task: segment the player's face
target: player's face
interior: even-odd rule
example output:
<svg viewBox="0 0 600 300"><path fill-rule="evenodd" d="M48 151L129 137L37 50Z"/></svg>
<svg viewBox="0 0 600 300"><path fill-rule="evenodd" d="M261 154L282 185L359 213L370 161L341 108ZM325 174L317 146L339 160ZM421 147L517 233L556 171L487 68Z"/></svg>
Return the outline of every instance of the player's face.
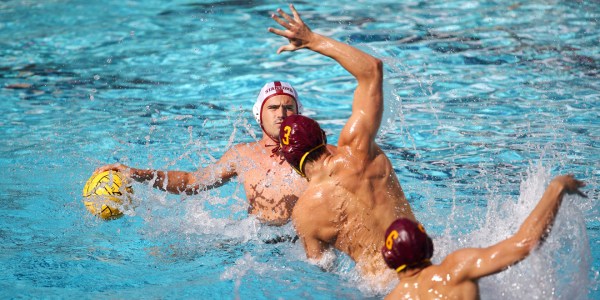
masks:
<svg viewBox="0 0 600 300"><path fill-rule="evenodd" d="M293 115L297 113L295 100L291 96L285 95L278 95L268 99L263 105L262 114L262 124L264 129L269 136L274 137L278 137L281 124L286 117Z"/></svg>

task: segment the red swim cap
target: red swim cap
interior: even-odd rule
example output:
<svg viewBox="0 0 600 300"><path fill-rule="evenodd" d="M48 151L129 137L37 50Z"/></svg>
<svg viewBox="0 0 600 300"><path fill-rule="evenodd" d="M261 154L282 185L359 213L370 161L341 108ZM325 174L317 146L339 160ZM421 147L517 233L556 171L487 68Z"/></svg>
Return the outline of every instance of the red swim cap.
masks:
<svg viewBox="0 0 600 300"><path fill-rule="evenodd" d="M406 218L401 218L394 221L387 229L385 235L385 244L381 250L384 260L389 267L399 272L407 268L425 263L432 257L434 249L432 241L425 231L422 225Z"/></svg>
<svg viewBox="0 0 600 300"><path fill-rule="evenodd" d="M286 160L301 176L305 176L303 169L306 157L312 152L326 145L327 141L325 133L316 121L310 118L300 115L293 115L285 118L281 125L279 137L280 137L281 150Z"/></svg>

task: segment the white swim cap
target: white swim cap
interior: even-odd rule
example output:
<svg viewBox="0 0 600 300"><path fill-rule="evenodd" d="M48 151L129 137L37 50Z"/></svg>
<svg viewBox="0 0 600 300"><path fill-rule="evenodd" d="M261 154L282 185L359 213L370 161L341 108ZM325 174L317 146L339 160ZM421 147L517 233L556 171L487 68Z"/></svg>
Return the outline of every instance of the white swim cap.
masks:
<svg viewBox="0 0 600 300"><path fill-rule="evenodd" d="M290 96L295 100L296 106L296 110L297 114L301 114L303 109L302 105L300 102L296 91L289 83L277 81L265 83L259 94L253 107L253 113L256 120L262 128L262 124L261 120L262 110L264 103L270 98L277 95L286 95Z"/></svg>

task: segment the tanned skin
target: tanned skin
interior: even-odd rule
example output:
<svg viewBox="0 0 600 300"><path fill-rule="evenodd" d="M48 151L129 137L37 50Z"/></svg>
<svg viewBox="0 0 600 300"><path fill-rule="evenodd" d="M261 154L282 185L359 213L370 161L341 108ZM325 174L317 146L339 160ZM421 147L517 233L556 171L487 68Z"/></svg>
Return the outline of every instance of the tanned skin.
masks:
<svg viewBox="0 0 600 300"><path fill-rule="evenodd" d="M262 115L263 135L260 141L234 145L215 163L192 172L180 171L169 171L133 168L119 163L102 166L95 170L94 174L109 170L121 171L126 176L138 182L149 183L154 187L175 194L196 194L201 191L222 186L236 176L244 188L249 204L248 212L266 224L277 225L283 225L289 222L293 208L300 194L305 190L307 183L285 161L284 157L278 151L273 155L272 150L277 144L280 124L286 117L297 113L295 100L287 95L278 95L268 99L263 106Z"/></svg>
<svg viewBox="0 0 600 300"><path fill-rule="evenodd" d="M292 16L279 9L272 17L283 29L268 28L269 31L288 39L289 43L279 48L277 53L302 49L308 49L333 59L357 79L357 87L354 93L352 112L340 134L336 151L328 151L317 159L307 163L304 170L308 181L308 187L298 200L292 214L292 221L303 244L308 258L317 260L321 259L326 251L335 248L347 254L357 263L357 267L363 275L380 278L385 273L393 279L394 274L383 263L379 250L382 245L381 238L390 223L400 217L415 219L390 160L374 140L381 125L384 106L382 86L383 76L383 66L380 60L351 46L313 32L303 21L293 5L290 5Z"/></svg>
<svg viewBox="0 0 600 300"><path fill-rule="evenodd" d="M423 267L408 269L397 274L400 281L397 287L384 299L479 299L479 292L478 279L498 273L526 258L542 241L549 231L565 194L579 194L582 198L586 196L578 189L586 185L581 181L574 179L572 175L563 175L553 179L537 205L525 220L516 234L492 246L485 248L467 248L458 250L450 254L438 265L427 265Z"/></svg>

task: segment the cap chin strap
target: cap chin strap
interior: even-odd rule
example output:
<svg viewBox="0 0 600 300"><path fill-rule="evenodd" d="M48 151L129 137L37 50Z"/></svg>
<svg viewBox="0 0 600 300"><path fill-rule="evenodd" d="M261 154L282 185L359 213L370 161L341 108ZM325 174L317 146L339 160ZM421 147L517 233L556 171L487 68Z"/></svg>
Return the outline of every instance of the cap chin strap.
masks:
<svg viewBox="0 0 600 300"><path fill-rule="evenodd" d="M407 266L408 265L404 264L400 266L396 269L396 272L398 273L404 270Z"/></svg>
<svg viewBox="0 0 600 300"><path fill-rule="evenodd" d="M271 150L272 154L271 153L270 157L273 157L278 154L281 149L281 145L280 142L271 137L270 135L265 132L264 133L274 142L276 142L273 145L265 144L265 147L275 147Z"/></svg>
<svg viewBox="0 0 600 300"><path fill-rule="evenodd" d="M292 166L296 172L303 177L306 177L305 173L302 171L304 162L306 158L310 153L319 149L320 148L325 146L325 143L323 143L319 145L306 152L302 157L299 164L299 167L297 168L293 166Z"/></svg>
<svg viewBox="0 0 600 300"><path fill-rule="evenodd" d="M430 259L425 259L421 261L410 265L411 267L427 263L431 263ZM395 269L397 273L398 273L406 269L408 265L406 264L404 264Z"/></svg>

